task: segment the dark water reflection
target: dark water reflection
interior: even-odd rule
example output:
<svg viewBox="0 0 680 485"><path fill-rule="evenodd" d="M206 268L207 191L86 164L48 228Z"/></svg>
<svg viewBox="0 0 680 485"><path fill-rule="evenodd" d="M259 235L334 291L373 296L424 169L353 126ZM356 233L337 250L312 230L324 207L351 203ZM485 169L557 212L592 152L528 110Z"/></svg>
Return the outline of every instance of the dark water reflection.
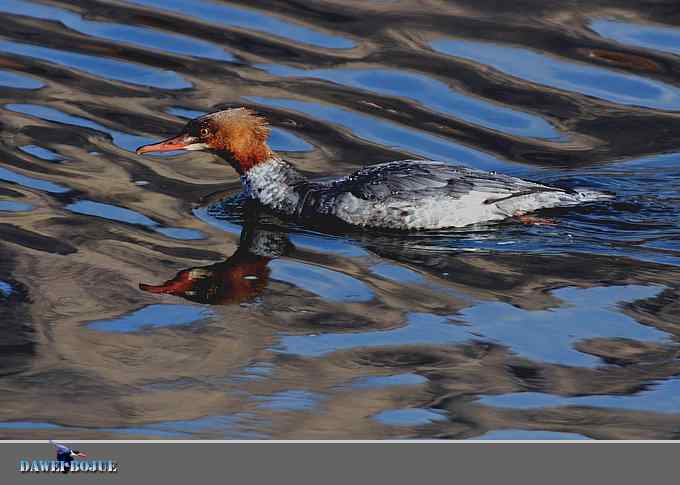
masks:
<svg viewBox="0 0 680 485"><path fill-rule="evenodd" d="M676 438L680 429L679 389L680 145L679 20L675 2L525 2L522 12L495 2L279 2L51 0L0 2L0 269L0 438L392 438L573 439ZM615 199L578 208L546 211L555 226L500 225L413 235L365 233L336 228L303 228L255 210L240 198L237 174L206 153L140 158L133 148L172 132L188 118L222 106L248 105L266 115L273 124L272 146L305 171L318 176L343 174L363 164L403 157L433 157L570 187L583 186L613 192Z"/></svg>

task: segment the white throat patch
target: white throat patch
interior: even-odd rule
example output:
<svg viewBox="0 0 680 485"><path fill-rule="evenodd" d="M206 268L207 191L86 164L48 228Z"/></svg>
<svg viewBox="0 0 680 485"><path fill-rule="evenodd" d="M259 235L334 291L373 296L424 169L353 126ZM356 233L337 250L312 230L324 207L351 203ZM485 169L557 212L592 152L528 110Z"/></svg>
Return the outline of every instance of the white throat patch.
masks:
<svg viewBox="0 0 680 485"><path fill-rule="evenodd" d="M194 143L184 147L183 149L189 151L195 151L211 149L209 145L205 143Z"/></svg>

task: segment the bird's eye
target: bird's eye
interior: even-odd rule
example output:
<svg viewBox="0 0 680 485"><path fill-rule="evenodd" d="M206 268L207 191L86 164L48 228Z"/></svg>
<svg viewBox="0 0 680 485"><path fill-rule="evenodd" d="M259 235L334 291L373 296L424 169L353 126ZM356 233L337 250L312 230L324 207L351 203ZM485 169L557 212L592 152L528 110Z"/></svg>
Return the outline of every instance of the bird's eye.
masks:
<svg viewBox="0 0 680 485"><path fill-rule="evenodd" d="M209 134L209 130L206 128L201 128L200 131L200 135L203 137L207 137Z"/></svg>

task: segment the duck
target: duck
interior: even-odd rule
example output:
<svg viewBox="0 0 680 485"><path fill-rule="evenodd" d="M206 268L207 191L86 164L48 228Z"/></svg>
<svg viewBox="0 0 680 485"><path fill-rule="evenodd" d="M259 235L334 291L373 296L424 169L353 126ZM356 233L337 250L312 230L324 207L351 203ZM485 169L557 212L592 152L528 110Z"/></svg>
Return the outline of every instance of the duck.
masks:
<svg viewBox="0 0 680 485"><path fill-rule="evenodd" d="M265 118L246 106L212 112L188 121L178 134L159 142L141 146L135 151L139 155L180 150L212 152L226 161L239 174L245 195L278 214L298 220L334 221L361 228L415 231L456 228L501 221L516 217L527 224L541 219L531 219L531 213L540 209L572 206L609 198L609 194L588 190L574 190L546 185L499 173L479 170L445 161L427 160L398 160L367 166L339 179L327 181L311 180L270 148L267 142L270 132L269 124Z"/></svg>

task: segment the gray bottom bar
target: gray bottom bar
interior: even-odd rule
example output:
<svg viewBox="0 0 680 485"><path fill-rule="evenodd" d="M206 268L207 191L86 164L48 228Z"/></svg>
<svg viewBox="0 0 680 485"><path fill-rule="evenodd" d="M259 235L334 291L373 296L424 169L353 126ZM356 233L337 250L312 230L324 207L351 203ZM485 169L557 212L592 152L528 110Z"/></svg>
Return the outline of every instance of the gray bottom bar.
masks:
<svg viewBox="0 0 680 485"><path fill-rule="evenodd" d="M433 481L448 483L539 483L543 485L557 483L644 483L665 476L670 479L679 449L675 444L657 443L460 443L452 442L429 443L86 443L70 444L87 454L86 461L113 463L117 465L118 472L81 472L65 475L58 473L20 473L19 468L21 461L54 460L53 446L47 443L0 443L0 484L36 483L56 479L67 479L90 483L108 482L139 484L152 483L174 484L227 483L240 484L245 483L264 484L272 481L297 484L356 483L421 483Z"/></svg>

